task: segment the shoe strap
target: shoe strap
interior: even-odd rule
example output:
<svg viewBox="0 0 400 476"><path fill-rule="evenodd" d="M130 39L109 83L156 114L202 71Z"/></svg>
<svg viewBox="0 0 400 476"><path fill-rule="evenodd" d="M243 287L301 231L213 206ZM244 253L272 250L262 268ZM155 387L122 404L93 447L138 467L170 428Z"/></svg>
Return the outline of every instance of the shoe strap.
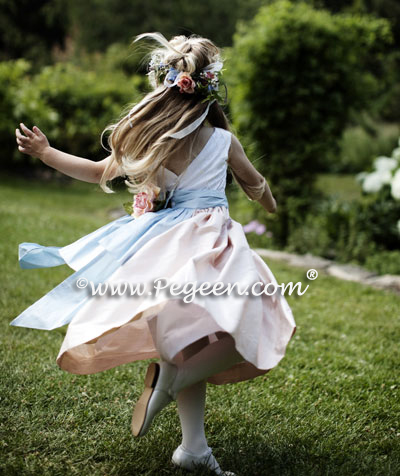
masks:
<svg viewBox="0 0 400 476"><path fill-rule="evenodd" d="M208 449L203 453L199 455L194 453L187 449L181 444L180 446L183 452L189 454L187 455L193 456L200 459L204 458L205 456L209 456L212 452L212 448L208 447Z"/></svg>

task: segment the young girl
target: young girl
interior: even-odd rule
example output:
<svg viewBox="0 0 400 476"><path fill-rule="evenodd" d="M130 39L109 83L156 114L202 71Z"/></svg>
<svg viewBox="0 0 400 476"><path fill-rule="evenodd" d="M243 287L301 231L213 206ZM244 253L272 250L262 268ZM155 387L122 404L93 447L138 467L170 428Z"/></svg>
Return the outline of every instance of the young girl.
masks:
<svg viewBox="0 0 400 476"><path fill-rule="evenodd" d="M99 163L64 153L51 147L45 135L35 125L31 131L23 124L15 131L19 150L76 179L99 184L107 192L112 192L105 182L122 175L134 197L132 212L61 248L29 243L19 244L19 261L22 268L48 267L67 264L76 272L20 314L11 325L50 330L69 323L57 360L60 368L75 374L91 374L137 360L157 358L161 361L150 363L144 382L145 388L134 409L132 420L132 432L137 438L147 433L154 418L166 405L176 399L182 430L182 442L173 453L172 463L189 470L200 464L207 466L217 474L234 474L222 471L207 443L204 431L204 409L207 382L219 385L252 379L267 372L279 363L296 328L291 310L282 293L262 292L269 283L278 284L268 266L249 246L241 225L230 218L225 192L227 166L250 200L258 201L270 214L276 212L276 202L265 179L247 158L239 141L229 130L229 124L220 104L220 78L223 65L219 50L210 40L196 36L177 36L168 41L160 33L146 33L136 37L136 41L147 36L159 42L151 54L148 73L153 89L112 127L109 142L112 154ZM154 284L144 293L133 297L127 292L117 296L92 292L98 284L124 284ZM208 288L190 295L171 290L174 282L184 292L186 284L209 284ZM217 283L248 291L255 282L254 292L221 292L221 288L212 287ZM170 284L169 292L153 292L161 282Z"/></svg>

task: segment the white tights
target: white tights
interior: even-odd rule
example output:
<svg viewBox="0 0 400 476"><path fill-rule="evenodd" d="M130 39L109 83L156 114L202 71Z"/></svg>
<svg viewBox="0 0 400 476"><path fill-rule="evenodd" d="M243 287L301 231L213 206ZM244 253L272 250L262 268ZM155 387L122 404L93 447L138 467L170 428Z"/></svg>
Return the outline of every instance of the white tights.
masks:
<svg viewBox="0 0 400 476"><path fill-rule="evenodd" d="M185 388L178 393L177 400L178 411L182 430L182 444L186 449L195 454L202 454L207 450L208 446L205 434L204 425L204 418L207 380L202 380Z"/></svg>
<svg viewBox="0 0 400 476"><path fill-rule="evenodd" d="M173 385L173 389L178 392L177 397L178 411L182 429L182 445L188 450L196 454L203 453L208 447L204 429L204 416L207 378L230 367L239 362L244 360L243 356L235 349L233 337L227 334L220 339L204 347L208 342L208 338L201 339L185 349L183 354L186 359L183 363L178 364L178 373Z"/></svg>

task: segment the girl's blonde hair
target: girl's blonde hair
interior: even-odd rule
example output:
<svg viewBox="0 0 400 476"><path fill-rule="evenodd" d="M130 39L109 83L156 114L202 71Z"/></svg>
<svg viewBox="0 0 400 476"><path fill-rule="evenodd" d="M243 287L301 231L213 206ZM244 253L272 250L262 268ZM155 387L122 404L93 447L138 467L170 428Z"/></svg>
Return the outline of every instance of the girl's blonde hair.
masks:
<svg viewBox="0 0 400 476"><path fill-rule="evenodd" d="M136 105L138 109L131 116L125 115L116 123L106 127L102 135L108 130L112 131L108 138L108 143L111 149L111 157L98 184L106 193L114 193L105 183L112 178L112 172L118 164L119 175L129 178L125 182L132 193L136 193L145 185L152 182L164 189L158 178L159 166L164 165L170 155L183 149L188 142L191 144L189 155L183 159L187 167L192 151L194 134L198 134L199 128L181 140L169 137L201 116L209 103L201 103L198 97L180 93L177 87L169 88L157 82L156 78L149 76L152 89L138 104L130 104L129 110ZM169 42L161 33L156 32L137 35L134 42L146 37L154 39L161 45L150 52L151 57L170 65L179 71L196 72L221 59L220 50L208 39L195 35L188 37L183 35L175 36ZM212 126L230 130L229 120L216 100L210 107L207 119Z"/></svg>

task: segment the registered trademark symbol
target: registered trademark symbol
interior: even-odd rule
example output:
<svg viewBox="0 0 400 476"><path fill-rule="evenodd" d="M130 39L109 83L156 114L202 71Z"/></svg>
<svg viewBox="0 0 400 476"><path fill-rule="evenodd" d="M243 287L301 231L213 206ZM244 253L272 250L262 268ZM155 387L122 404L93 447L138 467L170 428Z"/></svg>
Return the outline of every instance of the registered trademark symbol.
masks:
<svg viewBox="0 0 400 476"><path fill-rule="evenodd" d="M307 272L307 278L311 280L315 280L318 276L318 272L314 269L309 269Z"/></svg>

